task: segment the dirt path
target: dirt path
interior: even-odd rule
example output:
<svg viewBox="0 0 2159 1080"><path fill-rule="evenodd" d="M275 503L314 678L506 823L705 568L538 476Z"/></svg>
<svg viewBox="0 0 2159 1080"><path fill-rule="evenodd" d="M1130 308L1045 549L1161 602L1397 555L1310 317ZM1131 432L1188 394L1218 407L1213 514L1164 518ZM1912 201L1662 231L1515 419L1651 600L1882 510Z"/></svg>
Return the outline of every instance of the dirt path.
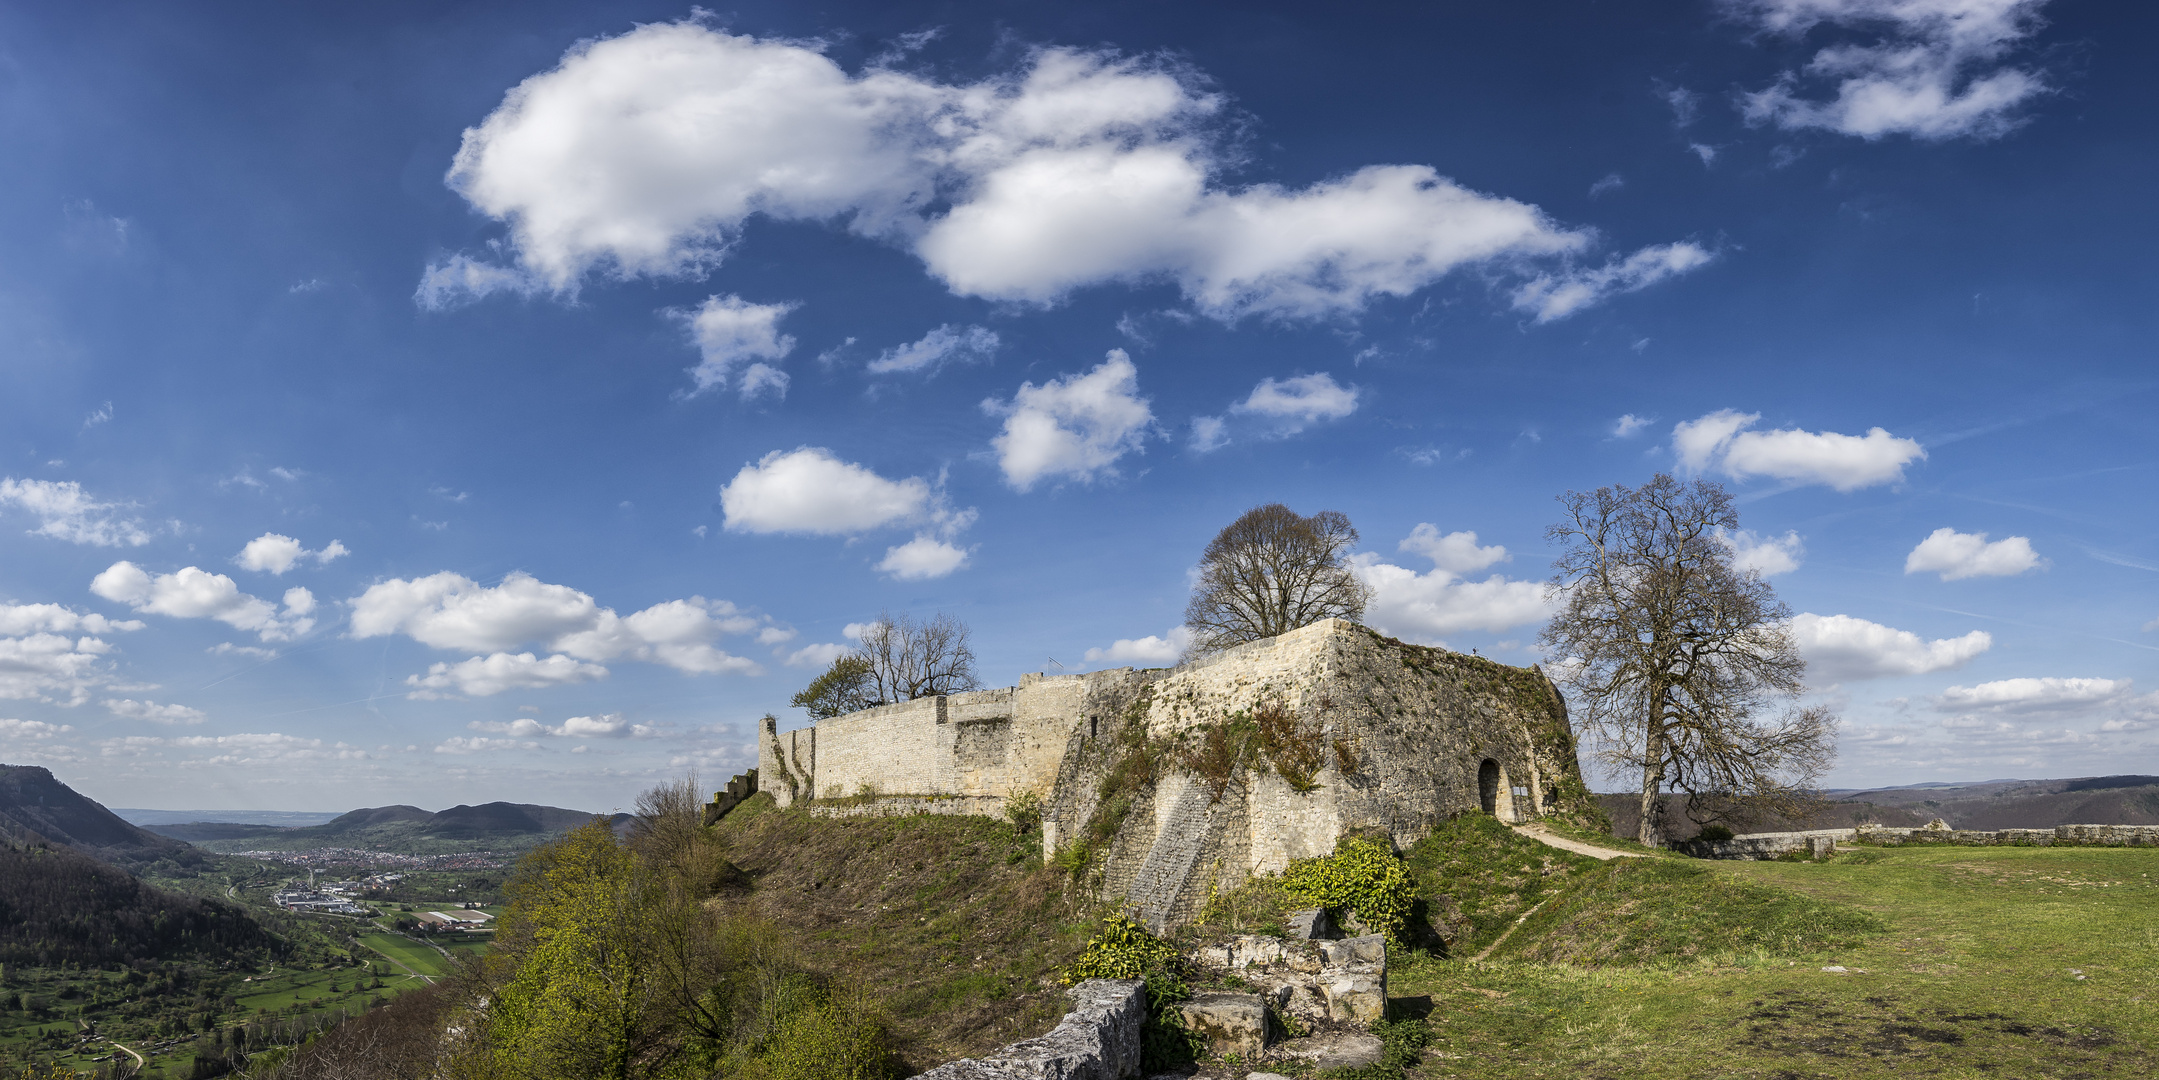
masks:
<svg viewBox="0 0 2159 1080"><path fill-rule="evenodd" d="M1642 857L1640 853L1600 847L1554 834L1542 825L1532 824L1512 826L1519 833L1549 846L1601 860L1608 860L1621 857Z"/></svg>
<svg viewBox="0 0 2159 1080"><path fill-rule="evenodd" d="M135 1059L138 1072L146 1067L146 1060L141 1054L129 1047L107 1038L106 1042L131 1056Z"/></svg>

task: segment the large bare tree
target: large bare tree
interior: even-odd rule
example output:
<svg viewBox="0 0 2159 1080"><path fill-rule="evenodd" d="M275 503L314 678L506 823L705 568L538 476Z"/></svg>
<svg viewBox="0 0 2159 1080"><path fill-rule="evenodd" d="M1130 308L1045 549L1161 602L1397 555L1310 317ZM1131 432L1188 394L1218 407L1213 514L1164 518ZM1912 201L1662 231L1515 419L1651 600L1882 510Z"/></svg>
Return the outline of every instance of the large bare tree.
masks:
<svg viewBox="0 0 2159 1080"><path fill-rule="evenodd" d="M883 613L862 635L856 654L870 665L870 686L878 700L893 702L977 689L979 685L968 628L954 616L940 613L926 622L902 614Z"/></svg>
<svg viewBox="0 0 2159 1080"><path fill-rule="evenodd" d="M1185 613L1185 623L1192 633L1192 651L1201 654L1273 636L1328 618L1359 619L1370 599L1369 589L1355 576L1346 559L1359 534L1344 514L1330 510L1303 517L1279 503L1255 507L1224 528L1203 551L1199 577Z"/></svg>
<svg viewBox="0 0 2159 1080"><path fill-rule="evenodd" d="M1739 525L1730 495L1718 484L1659 475L1639 488L1611 487L1560 496L1566 518L1548 529L1546 538L1564 547L1549 588L1560 609L1539 638L1574 697L1576 719L1612 767L1640 770L1642 843L1659 845L1666 792L1686 792L1690 812L1698 803L1726 813L1748 809L1798 813L1834 757L1836 720L1826 709L1797 707L1805 666L1789 629L1790 612L1756 571L1735 568L1725 536Z"/></svg>

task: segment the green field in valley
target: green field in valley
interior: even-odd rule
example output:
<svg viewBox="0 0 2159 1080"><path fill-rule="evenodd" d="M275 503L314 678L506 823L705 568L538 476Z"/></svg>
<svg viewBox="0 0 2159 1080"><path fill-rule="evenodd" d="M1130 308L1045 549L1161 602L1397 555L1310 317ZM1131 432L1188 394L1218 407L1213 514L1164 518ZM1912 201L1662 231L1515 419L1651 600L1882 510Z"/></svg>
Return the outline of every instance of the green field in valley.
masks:
<svg viewBox="0 0 2159 1080"><path fill-rule="evenodd" d="M451 962L434 948L426 944L392 932L379 931L360 935L360 943L415 975L431 978L439 977L447 972Z"/></svg>
<svg viewBox="0 0 2159 1080"><path fill-rule="evenodd" d="M1391 973L1390 993L1400 1009L1427 1013L1436 1039L1417 1073L1430 1077L1757 1077L1781 1079L1871 1077L2148 1077L2159 1074L2159 849L1926 847L1859 848L1827 862L1700 863L1658 856L1717 876L1716 887L1770 886L1872 914L1885 929L1848 937L1846 945L1781 950L1770 934L1736 949L1730 927L1692 926L1698 912L1637 907L1622 891L1606 903L1569 903L1565 887L1485 961L1406 957ZM1664 954L1646 963L1556 963L1527 957L1596 954L1602 937L1658 938ZM1592 873L1573 888L1599 888Z"/></svg>

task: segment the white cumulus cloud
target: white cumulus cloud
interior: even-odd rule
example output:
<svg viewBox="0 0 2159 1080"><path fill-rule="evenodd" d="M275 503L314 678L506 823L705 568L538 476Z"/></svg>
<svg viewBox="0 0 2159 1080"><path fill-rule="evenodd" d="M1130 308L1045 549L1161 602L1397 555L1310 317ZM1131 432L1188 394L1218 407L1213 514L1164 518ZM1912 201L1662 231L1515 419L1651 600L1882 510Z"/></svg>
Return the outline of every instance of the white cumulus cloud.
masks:
<svg viewBox="0 0 2159 1080"><path fill-rule="evenodd" d="M1544 583L1509 579L1496 573L1481 581L1467 581L1463 576L1510 558L1502 545L1479 546L1475 532L1440 533L1436 527L1424 522L1398 548L1430 558L1435 568L1425 573L1383 561L1373 552L1351 556L1351 569L1373 593L1365 613L1366 623L1392 636L1414 641L1437 642L1446 636L1476 629L1497 633L1520 626L1542 623L1553 611Z"/></svg>
<svg viewBox="0 0 2159 1080"><path fill-rule="evenodd" d="M1672 448L1682 469L1692 472L1718 471L1738 481L1761 475L1793 484L1821 484L1843 492L1902 481L1904 467L1927 456L1915 440L1896 437L1877 426L1863 436L1785 429L1764 432L1749 430L1761 417L1725 409L1674 426Z"/></svg>
<svg viewBox="0 0 2159 1080"><path fill-rule="evenodd" d="M852 76L810 43L736 36L689 19L580 43L554 68L528 78L464 138L447 181L477 209L508 224L515 265L496 265L457 255L429 267L417 299L433 307L498 291L573 293L585 274L691 275L719 264L751 216L832 223L909 248L956 294L1050 304L1076 289L1110 282L1173 282L1198 309L1215 317L1317 318L1359 309L1378 296L1405 296L1461 268L1516 266L1581 253L1595 244L1591 233L1562 227L1533 205L1467 188L1421 164L1376 164L1297 189L1268 183L1235 188L1223 180L1236 121L1198 75L1160 58L1128 58L1107 50L1035 49L1019 68L969 84L952 84L874 64ZM1625 287L1617 276L1591 292Z"/></svg>
<svg viewBox="0 0 2159 1080"><path fill-rule="evenodd" d="M1196 452L1206 453L1232 442L1229 430L1232 421L1266 438L1285 438L1320 422L1342 419L1354 413L1360 403L1361 389L1339 384L1327 372L1281 379L1264 378L1244 400L1232 404L1226 417L1196 417L1188 445Z"/></svg>
<svg viewBox="0 0 2159 1080"><path fill-rule="evenodd" d="M190 566L170 574L152 574L133 563L121 560L93 578L90 591L105 599L125 603L136 611L180 618L211 618L240 630L255 632L265 642L289 641L306 634L315 624L307 614L313 608L313 598L305 589L288 590L286 608L281 612L277 605L241 591L232 578Z"/></svg>
<svg viewBox="0 0 2159 1080"><path fill-rule="evenodd" d="M107 698L102 703L106 709L117 716L163 724L198 724L206 721L206 714L201 710L177 704L159 704L148 700L118 699Z"/></svg>
<svg viewBox="0 0 2159 1080"><path fill-rule="evenodd" d="M1000 335L984 327L973 325L962 327L946 324L930 330L922 339L885 350L867 365L868 371L879 374L923 372L932 373L948 363L988 360L1000 346Z"/></svg>
<svg viewBox="0 0 2159 1080"><path fill-rule="evenodd" d="M1038 387L1025 381L1009 402L993 399L983 402L984 411L1004 418L1003 431L991 441L1008 484L1023 493L1045 478L1069 478L1085 482L1115 474L1114 465L1126 452L1139 452L1155 421L1147 399L1138 395L1137 369L1123 349L1111 349L1104 362L1087 373L1051 380Z"/></svg>
<svg viewBox="0 0 2159 1080"><path fill-rule="evenodd" d="M247 570L282 575L304 558L311 558L320 566L351 553L340 541L334 539L320 551L307 550L298 539L276 533L266 533L246 544L234 560L235 564Z"/></svg>
<svg viewBox="0 0 2159 1080"><path fill-rule="evenodd" d="M1765 578L1794 571L1799 568L1804 552L1803 539L1794 531L1789 531L1782 537L1759 535L1747 530L1728 532L1720 530L1715 539L1730 552L1733 566L1741 572L1755 571Z"/></svg>
<svg viewBox="0 0 2159 1080"><path fill-rule="evenodd" d="M1135 639L1118 639L1106 648L1095 647L1087 649L1083 658L1087 663L1143 664L1153 666L1173 665L1180 661L1190 643L1191 633L1187 627L1180 625L1161 635L1152 635Z"/></svg>
<svg viewBox="0 0 2159 1080"><path fill-rule="evenodd" d="M1459 531L1442 535L1436 526L1429 523L1420 523L1413 529L1412 534L1398 544L1398 550L1421 555L1431 560L1436 568L1454 574L1467 574L1512 559L1503 545L1480 546L1475 531Z"/></svg>
<svg viewBox="0 0 2159 1080"><path fill-rule="evenodd" d="M17 637L38 633L72 634L76 633L99 634L140 630L146 625L141 620L112 620L98 613L79 613L59 604L0 604L0 637Z"/></svg>
<svg viewBox="0 0 2159 1080"><path fill-rule="evenodd" d="M1821 685L1875 678L1918 675L1960 668L1992 646L1991 635L1977 629L1959 637L1928 641L1916 634L1851 616L1802 613L1792 619L1793 636L1807 662L1811 682Z"/></svg>
<svg viewBox="0 0 2159 1080"><path fill-rule="evenodd" d="M108 680L109 673L105 659L113 648L101 638L46 632L35 632L19 636L0 637L0 699L34 699L80 705L89 699L90 690Z"/></svg>
<svg viewBox="0 0 2159 1080"><path fill-rule="evenodd" d="M1900 134L1928 141L1997 138L2019 125L2019 108L2050 89L2038 72L2004 63L2006 56L2040 29L2043 0L1724 0L1725 6L1768 32L1800 37L1823 25L1873 31L1880 35L1866 44L1843 42L1819 49L1801 74L1788 71L1771 87L1741 96L1744 114L1751 124L1771 123L1789 130L1820 129L1873 140ZM1827 99L1803 97L1803 83L1834 83L1834 96Z"/></svg>
<svg viewBox="0 0 2159 1080"><path fill-rule="evenodd" d="M964 567L969 559L970 550L928 534L921 534L906 543L888 548L877 569L897 580L924 580L944 577Z"/></svg>
<svg viewBox="0 0 2159 1080"><path fill-rule="evenodd" d="M1986 682L1971 686L1950 686L1934 699L1934 708L1946 712L1983 711L1997 713L2023 713L2075 711L2115 702L2127 696L2132 681L2127 679L2040 677L2025 677Z"/></svg>
<svg viewBox="0 0 2159 1080"><path fill-rule="evenodd" d="M1986 533L1960 533L1948 526L1934 531L1908 554L1904 569L1905 574L1938 572L1941 580L1948 581L1980 577L2014 576L2045 566L2046 562L2033 549L2027 537L2013 536L1989 543Z"/></svg>
<svg viewBox="0 0 2159 1080"><path fill-rule="evenodd" d="M145 545L151 537L138 518L121 516L132 505L100 501L89 495L75 481L48 481L0 477L0 506L13 505L38 518L38 526L30 532L81 545L108 547Z"/></svg>
<svg viewBox="0 0 2159 1080"><path fill-rule="evenodd" d="M941 508L928 482L918 477L890 481L864 466L846 462L825 449L805 446L791 451L773 451L755 463L746 465L720 491L725 528L737 532L848 535L937 516Z"/></svg>
<svg viewBox="0 0 2159 1080"><path fill-rule="evenodd" d="M755 304L735 295L710 296L695 312L672 312L687 324L702 359L691 371L695 394L735 387L746 400L767 392L783 398L788 382L787 374L762 361L780 361L794 349L796 338L778 332L778 322L799 304Z"/></svg>
<svg viewBox="0 0 2159 1080"><path fill-rule="evenodd" d="M351 601L351 636L361 639L399 633L437 649L493 653L452 666L437 663L417 685L430 691L467 683L496 687L485 694L521 685L542 686L604 677L607 670L594 665L623 658L662 664L690 674L760 673L757 663L722 651L713 642L721 636L755 633L765 624L726 601L698 597L663 602L623 617L572 587L543 582L523 572L508 574L498 586L488 587L448 571L424 577L379 582ZM509 650L534 643L555 654L543 660Z"/></svg>
<svg viewBox="0 0 2159 1080"><path fill-rule="evenodd" d="M8 718L0 718L0 738L12 740L46 740L56 735L74 731L71 725L55 725L49 722Z"/></svg>
<svg viewBox="0 0 2159 1080"><path fill-rule="evenodd" d="M560 654L540 658L530 651L516 654L498 652L485 657L476 657L454 664L438 662L430 666L426 674L407 676L406 685L414 688L406 696L413 699L434 700L455 696L484 697L515 689L539 689L592 681L607 677L609 670L601 665L582 662Z"/></svg>

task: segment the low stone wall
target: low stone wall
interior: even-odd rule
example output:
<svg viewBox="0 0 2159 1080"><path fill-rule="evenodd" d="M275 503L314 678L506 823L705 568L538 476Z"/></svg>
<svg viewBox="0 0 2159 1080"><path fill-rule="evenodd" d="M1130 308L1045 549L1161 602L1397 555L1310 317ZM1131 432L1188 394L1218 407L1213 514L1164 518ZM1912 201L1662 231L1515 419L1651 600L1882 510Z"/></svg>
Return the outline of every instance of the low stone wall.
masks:
<svg viewBox="0 0 2159 1080"><path fill-rule="evenodd" d="M1891 827L1864 825L1855 828L1738 835L1727 841L1683 841L1672 844L1674 850L1700 858L1739 860L1768 860L1803 851L1822 855L1827 844L1863 844L1883 846L1928 845L1980 846L2159 846L2159 826L2103 825L2065 825L2050 829L1958 830L1938 821L1922 827Z"/></svg>
<svg viewBox="0 0 2159 1080"><path fill-rule="evenodd" d="M892 795L828 801L822 800L805 804L812 815L820 817L887 817L925 814L968 815L1002 817L1008 800L1001 796Z"/></svg>
<svg viewBox="0 0 2159 1080"><path fill-rule="evenodd" d="M1097 980L1086 980L1066 992L1075 1005L1055 1029L1045 1035L1007 1045L982 1058L953 1061L922 1073L917 1080L1123 1080L1141 1075L1141 1030L1148 1014L1142 980Z"/></svg>

